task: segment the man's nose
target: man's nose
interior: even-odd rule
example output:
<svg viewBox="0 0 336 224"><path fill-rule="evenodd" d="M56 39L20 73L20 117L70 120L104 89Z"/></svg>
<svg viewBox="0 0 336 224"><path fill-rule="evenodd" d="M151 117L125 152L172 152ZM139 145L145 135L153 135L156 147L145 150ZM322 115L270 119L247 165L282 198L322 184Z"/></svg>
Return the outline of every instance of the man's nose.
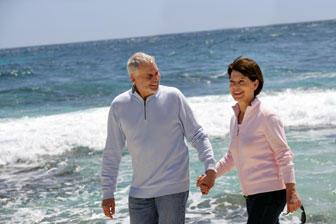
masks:
<svg viewBox="0 0 336 224"><path fill-rule="evenodd" d="M153 79L154 81L158 81L160 78L160 74L155 74L153 77Z"/></svg>

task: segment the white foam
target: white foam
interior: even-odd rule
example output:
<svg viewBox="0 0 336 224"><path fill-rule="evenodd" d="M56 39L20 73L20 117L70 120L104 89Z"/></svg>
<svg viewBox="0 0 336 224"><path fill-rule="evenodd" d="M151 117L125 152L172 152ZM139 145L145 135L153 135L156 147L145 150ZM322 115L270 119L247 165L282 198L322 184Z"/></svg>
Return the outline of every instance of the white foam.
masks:
<svg viewBox="0 0 336 224"><path fill-rule="evenodd" d="M295 81L299 82L303 80L310 80L315 79L320 80L327 79L336 78L336 73L328 73L312 72L308 72L310 73L305 73L297 76L295 77Z"/></svg>
<svg viewBox="0 0 336 224"><path fill-rule="evenodd" d="M104 145L106 136L106 124L108 112L108 108L94 109L64 114L32 118L26 117L18 119L0 119L0 165L14 163L19 160L27 161L35 161L39 155L57 155L78 146L85 146L94 149L102 149Z"/></svg>
<svg viewBox="0 0 336 224"><path fill-rule="evenodd" d="M230 95L214 95L212 96L190 97L188 100L194 112L196 117L199 122L203 127L208 135L213 136L223 136L229 133L229 125L231 117L233 113L231 107L235 104Z"/></svg>
<svg viewBox="0 0 336 224"><path fill-rule="evenodd" d="M58 155L75 147L82 146L88 147L95 150L102 150L105 144L107 115L109 108L105 107L63 114L30 118L26 117L18 119L0 119L0 165L10 164L21 160L26 161L37 161L41 155ZM295 127L336 126L336 90L320 90L316 89L308 90L288 90L281 92L263 92L260 97L261 101L266 104L276 112L282 120L285 126L290 127ZM209 135L213 137L222 137L229 133L229 125L230 119L233 113L231 106L235 104L230 95L214 95L210 96L189 97L188 100L195 113L196 117Z"/></svg>
<svg viewBox="0 0 336 224"><path fill-rule="evenodd" d="M286 127L315 127L336 126L336 90L325 90L313 89L309 90L295 89L297 90L289 89L282 92L262 92L259 97L259 98L266 106L274 111L281 119ZM229 133L229 125L230 119L233 114L232 107L235 103L230 95L221 95L217 96L211 96L193 97L189 98L190 105L194 110L199 121L203 126L209 135L214 136L222 136Z"/></svg>
<svg viewBox="0 0 336 224"><path fill-rule="evenodd" d="M296 89L298 90L289 89L283 92L264 94L262 94L261 99L264 103L274 110L281 118L285 126L290 127L315 127L336 126L336 90L321 90L317 89L305 90Z"/></svg>

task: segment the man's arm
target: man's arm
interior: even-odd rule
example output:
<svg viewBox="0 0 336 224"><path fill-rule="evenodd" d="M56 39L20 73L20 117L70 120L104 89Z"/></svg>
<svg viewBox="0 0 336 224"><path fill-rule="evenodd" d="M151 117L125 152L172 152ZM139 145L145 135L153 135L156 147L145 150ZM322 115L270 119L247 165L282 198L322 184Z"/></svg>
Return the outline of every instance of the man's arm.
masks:
<svg viewBox="0 0 336 224"><path fill-rule="evenodd" d="M210 141L208 137L204 132L202 127L198 123L190 107L183 94L179 92L178 96L181 103L179 110L179 116L181 121L183 125L185 135L187 140L191 143L193 147L197 149L198 153L199 160L203 163L206 171L206 179L204 180L207 184L210 189L214 185L216 169L215 164L216 166L216 160L214 159L214 155L212 147Z"/></svg>
<svg viewBox="0 0 336 224"><path fill-rule="evenodd" d="M114 113L113 102L109 114L108 118L107 131L107 137L103 155L102 164L101 178L102 182L103 200L102 205L105 215L111 218L115 211L115 206L114 193L116 189L117 179L122 153L122 149L124 148L125 144L125 137L122 131L118 121L117 117Z"/></svg>

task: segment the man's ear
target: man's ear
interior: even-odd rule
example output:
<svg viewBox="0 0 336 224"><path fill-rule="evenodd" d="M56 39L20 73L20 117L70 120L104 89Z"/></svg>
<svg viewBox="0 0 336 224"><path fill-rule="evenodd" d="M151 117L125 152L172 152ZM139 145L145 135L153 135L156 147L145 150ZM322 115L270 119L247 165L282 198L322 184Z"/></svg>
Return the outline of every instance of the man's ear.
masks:
<svg viewBox="0 0 336 224"><path fill-rule="evenodd" d="M133 81L131 82L135 84L135 80L136 82L134 75L132 73L130 76L130 80Z"/></svg>

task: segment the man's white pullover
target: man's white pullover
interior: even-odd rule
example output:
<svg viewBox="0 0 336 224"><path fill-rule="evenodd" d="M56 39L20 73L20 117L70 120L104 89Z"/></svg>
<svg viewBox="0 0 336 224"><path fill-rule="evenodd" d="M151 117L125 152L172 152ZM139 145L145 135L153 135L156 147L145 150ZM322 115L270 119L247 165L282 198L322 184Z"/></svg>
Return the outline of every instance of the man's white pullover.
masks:
<svg viewBox="0 0 336 224"><path fill-rule="evenodd" d="M133 177L130 190L129 195L133 197L144 198L149 198L183 192L189 190L190 181L189 170L189 157L188 148L184 138L186 138L191 145L197 149L200 161L204 164L206 170L215 170L215 161L211 144L202 127L198 124L192 111L183 94L178 89L160 85L157 92L143 100L134 88L119 95L113 101L109 112L107 138L103 155L102 172L102 181L103 199L114 198L120 161L122 156L122 151L126 143L132 159Z"/></svg>

